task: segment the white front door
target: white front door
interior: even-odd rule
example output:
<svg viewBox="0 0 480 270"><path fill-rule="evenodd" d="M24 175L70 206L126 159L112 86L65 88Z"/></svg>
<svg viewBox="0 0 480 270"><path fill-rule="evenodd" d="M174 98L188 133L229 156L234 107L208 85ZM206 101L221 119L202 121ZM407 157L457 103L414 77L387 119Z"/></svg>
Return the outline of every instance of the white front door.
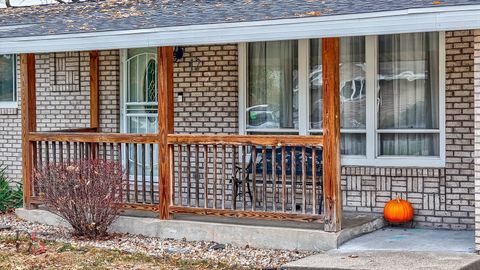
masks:
<svg viewBox="0 0 480 270"><path fill-rule="evenodd" d="M122 132L129 133L138 133L142 134L149 133L157 133L158 127L158 104L157 99L158 95L157 86L157 56L155 48L143 48L141 49L129 49L123 51L122 64L122 75L123 79L121 112L122 116ZM157 176L157 168L158 146L154 144L152 145L145 145L145 153L142 152L142 147L137 144L137 174L141 174L143 164L141 160L145 160L145 166L146 174L150 176L150 172L153 168L153 174ZM134 145L131 145L128 151L130 176L133 176L135 172L134 168L135 152ZM151 158L151 151L153 151L153 161Z"/></svg>

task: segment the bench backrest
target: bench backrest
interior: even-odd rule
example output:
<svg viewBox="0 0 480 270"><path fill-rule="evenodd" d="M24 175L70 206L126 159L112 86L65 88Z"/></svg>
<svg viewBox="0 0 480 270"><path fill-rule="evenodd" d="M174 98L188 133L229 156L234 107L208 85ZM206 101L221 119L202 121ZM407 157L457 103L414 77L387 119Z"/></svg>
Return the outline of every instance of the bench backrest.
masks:
<svg viewBox="0 0 480 270"><path fill-rule="evenodd" d="M282 175L282 151L281 147L275 147L275 157L273 155L273 149L270 147L265 148L265 156L262 152L262 147L256 147L256 157L251 156L249 167L249 173L253 173L253 168L255 168L257 174L263 174L264 170L264 158L265 160L265 173L270 175L273 174L272 161L275 158L275 170L276 175ZM302 162L303 156L301 147L295 147L287 146L285 149L285 171L286 175L292 175L292 162L294 166L293 170L295 175L302 176ZM306 176L313 176L313 148L309 147L305 147L306 169ZM323 152L321 148L316 148L315 158L316 172L317 177L322 175L322 164Z"/></svg>

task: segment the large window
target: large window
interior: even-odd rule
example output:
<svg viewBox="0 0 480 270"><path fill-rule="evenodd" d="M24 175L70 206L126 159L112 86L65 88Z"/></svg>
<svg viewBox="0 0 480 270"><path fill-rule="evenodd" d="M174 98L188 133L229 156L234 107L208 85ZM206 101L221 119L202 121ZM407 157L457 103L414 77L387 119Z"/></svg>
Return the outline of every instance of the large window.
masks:
<svg viewBox="0 0 480 270"><path fill-rule="evenodd" d="M378 135L378 154L390 156L404 155L409 156L439 156L439 90L438 67L439 63L438 40L438 33L417 33L413 34L378 36L378 73L377 77L378 121L377 131Z"/></svg>
<svg viewBox="0 0 480 270"><path fill-rule="evenodd" d="M343 164L354 165L407 166L444 166L444 75L444 58L443 33L415 33L391 35L341 38L340 59L340 93L341 151ZM240 128L241 133L256 134L275 133L292 134L323 134L322 49L321 39L306 40L250 43L240 45Z"/></svg>
<svg viewBox="0 0 480 270"><path fill-rule="evenodd" d="M14 55L0 55L0 107L5 107L16 106L17 97L16 88L16 61Z"/></svg>

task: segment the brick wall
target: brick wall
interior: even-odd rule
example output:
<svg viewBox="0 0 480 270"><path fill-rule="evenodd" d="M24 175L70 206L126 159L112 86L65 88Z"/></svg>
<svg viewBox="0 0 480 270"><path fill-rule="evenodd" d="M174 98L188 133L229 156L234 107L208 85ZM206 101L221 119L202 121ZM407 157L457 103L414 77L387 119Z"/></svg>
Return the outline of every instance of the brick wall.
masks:
<svg viewBox="0 0 480 270"><path fill-rule="evenodd" d="M474 46L474 85L475 125L475 137L474 141L475 153L475 160L474 164L475 170L475 218L476 242L476 250L479 251L480 249L480 150L480 132L479 134L480 126L480 30L476 30L474 34L475 45Z"/></svg>
<svg viewBox="0 0 480 270"><path fill-rule="evenodd" d="M469 31L446 32L446 35L446 154L446 168L403 168L342 167L343 200L346 210L381 213L384 202L398 194L412 201L416 209L416 221L419 226L458 229L474 229L474 186L473 155L474 151L473 86L473 33ZM220 45L216 46L187 46L184 59L175 65L175 94L183 93L183 102L175 101L175 130L179 133L238 133L238 120L237 47L233 45ZM37 80L39 95L44 99L39 107L40 114L51 117L42 119L42 128L47 128L60 120L64 127L88 125L88 63L87 54L82 53L81 74L82 87L76 95L54 92L48 94L48 86L51 55L37 55ZM119 51L102 51L100 55L100 101L102 130L108 132L117 132L119 128ZM20 179L20 115L0 115L11 128L0 127L1 136L0 149L5 150L6 155L0 155L0 161L5 160L9 166L9 173L13 178ZM64 116L52 115L53 111L63 112L77 111Z"/></svg>
<svg viewBox="0 0 480 270"><path fill-rule="evenodd" d="M174 75L174 87L175 95L183 93L183 102L174 101L175 113L175 133L209 133L238 134L238 78L237 45L215 45L213 46L194 46L186 47L184 57L180 62L175 64Z"/></svg>

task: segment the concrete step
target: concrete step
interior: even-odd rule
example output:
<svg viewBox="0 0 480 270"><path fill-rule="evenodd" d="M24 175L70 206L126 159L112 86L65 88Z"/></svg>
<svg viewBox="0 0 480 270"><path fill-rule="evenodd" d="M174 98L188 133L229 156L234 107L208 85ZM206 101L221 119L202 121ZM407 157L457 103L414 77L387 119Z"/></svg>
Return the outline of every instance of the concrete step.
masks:
<svg viewBox="0 0 480 270"><path fill-rule="evenodd" d="M242 219L208 217L192 219L161 220L157 218L125 216L120 216L110 227L111 232L125 233L164 238L183 239L194 241L213 241L223 244L232 244L241 247L247 245L258 248L297 250L323 251L337 248L343 243L353 238L366 233L374 231L384 226L383 217L355 214L344 220L344 227L341 231L334 233L326 232L315 227L307 226L303 223L277 222L254 220L247 221ZM65 220L48 211L39 209L17 209L15 214L19 217L29 221L53 225L68 226Z"/></svg>
<svg viewBox="0 0 480 270"><path fill-rule="evenodd" d="M312 270L333 270L337 269L346 270L386 270L449 270L480 270L480 256L473 253L450 252L388 251L346 251L333 250L325 253L312 256L284 265L281 269L286 270L295 270L299 269Z"/></svg>

